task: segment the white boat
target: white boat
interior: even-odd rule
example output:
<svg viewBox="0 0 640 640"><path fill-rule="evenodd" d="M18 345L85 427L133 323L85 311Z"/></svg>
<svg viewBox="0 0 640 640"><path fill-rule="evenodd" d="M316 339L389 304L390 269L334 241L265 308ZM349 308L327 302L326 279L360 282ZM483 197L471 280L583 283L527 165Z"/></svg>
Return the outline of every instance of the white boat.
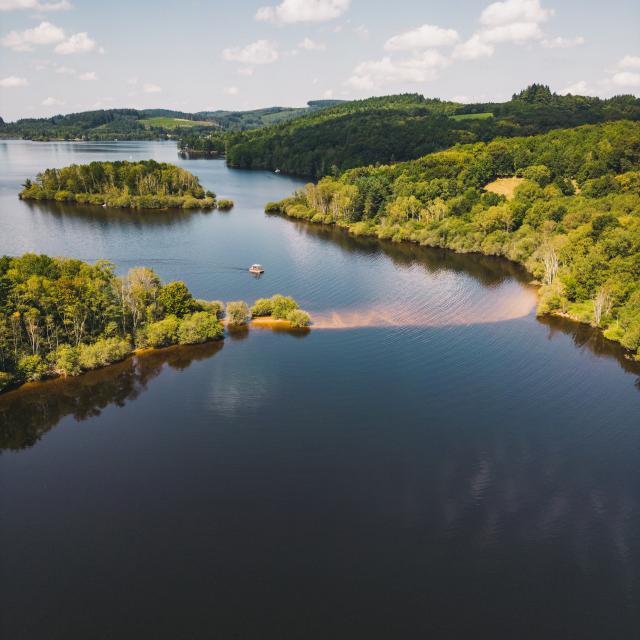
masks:
<svg viewBox="0 0 640 640"><path fill-rule="evenodd" d="M278 174L282 172L281 171L279 168L276 168L274 172L274 173Z"/></svg>
<svg viewBox="0 0 640 640"><path fill-rule="evenodd" d="M264 269L261 265L257 264L253 264L249 269L249 272L256 274L260 274L264 273Z"/></svg>

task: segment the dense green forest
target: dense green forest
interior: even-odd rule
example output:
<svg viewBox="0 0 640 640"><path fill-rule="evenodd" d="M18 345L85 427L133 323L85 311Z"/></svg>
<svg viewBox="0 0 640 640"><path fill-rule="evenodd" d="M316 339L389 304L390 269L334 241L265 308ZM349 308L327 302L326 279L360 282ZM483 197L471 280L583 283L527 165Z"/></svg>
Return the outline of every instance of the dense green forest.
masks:
<svg viewBox="0 0 640 640"><path fill-rule="evenodd" d="M114 265L102 260L93 265L75 259L50 257L45 255L26 254L20 257L0 257L0 390L14 384L54 375L73 375L118 361L130 354L135 347L160 347L172 344L193 344L223 337L223 328L219 318L223 305L194 299L182 281L163 284L152 270L141 267L132 269L122 278L114 274Z"/></svg>
<svg viewBox="0 0 640 640"><path fill-rule="evenodd" d="M59 169L47 169L37 176L35 182L27 179L20 194L22 199L51 200L84 204L106 205L110 207L147 209L176 208L192 209L199 208L212 208L216 206L216 197L213 192L204 190L196 176L181 168L168 163L159 163L153 160L136 161L94 162L83 165L73 165Z"/></svg>
<svg viewBox="0 0 640 640"><path fill-rule="evenodd" d="M282 124L243 132L232 132L227 135L227 162L232 167L278 169L287 173L316 177L335 175L344 170L375 163L386 163L413 159L458 143L487 142L497 137L531 135L554 129L621 119L640 119L640 100L632 96L620 96L605 100L587 97L554 95L546 86L532 85L507 102L463 105L428 99L416 94L383 97L345 103L315 112Z"/></svg>
<svg viewBox="0 0 640 640"><path fill-rule="evenodd" d="M553 131L535 136L497 139L491 142L461 145L408 162L351 169L337 178L326 177L281 202L267 204L266 211L321 223L342 225L353 233L469 252L503 256L524 265L542 285L538 312L559 314L603 328L607 337L617 341L640 357L640 122L622 121ZM501 195L490 190L495 179L511 177L512 192Z"/></svg>

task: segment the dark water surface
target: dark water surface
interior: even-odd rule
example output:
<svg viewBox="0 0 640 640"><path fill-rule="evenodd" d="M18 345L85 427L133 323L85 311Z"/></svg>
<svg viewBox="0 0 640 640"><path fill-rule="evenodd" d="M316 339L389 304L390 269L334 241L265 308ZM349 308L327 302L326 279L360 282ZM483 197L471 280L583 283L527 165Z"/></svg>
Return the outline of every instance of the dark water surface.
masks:
<svg viewBox="0 0 640 640"><path fill-rule="evenodd" d="M223 343L153 352L78 378L33 385L0 397L0 629L4 638L30 638L634 638L640 629L640 371L620 351L587 328L558 320L535 320L526 274L502 261L351 238L340 232L263 215L262 205L297 188L299 181L262 172L229 171L220 161L179 160L171 143L52 143L0 142L0 253L18 254L28 250L115 261L120 272L140 263L155 268L164 279L183 278L198 297L248 300L278 292L294 295L326 327L302 335L256 330L228 337ZM233 212L128 213L18 201L19 182L48 166L129 157L176 161L198 175L206 187L237 202ZM264 278L251 278L244 269L254 261L267 266Z"/></svg>

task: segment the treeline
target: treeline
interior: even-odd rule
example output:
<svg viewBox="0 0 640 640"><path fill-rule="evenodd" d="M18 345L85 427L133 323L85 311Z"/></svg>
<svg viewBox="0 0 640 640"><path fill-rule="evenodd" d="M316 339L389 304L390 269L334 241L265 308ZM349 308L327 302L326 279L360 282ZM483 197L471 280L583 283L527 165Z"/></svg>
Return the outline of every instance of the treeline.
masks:
<svg viewBox="0 0 640 640"><path fill-rule="evenodd" d="M168 163L159 163L153 160L133 161L106 161L65 167L60 169L47 169L38 175L34 182L27 178L19 195L24 199L48 200L103 205L112 207L153 209L173 207L189 209L196 208L211 208L216 206L216 197L213 192L204 190L196 176L181 168Z"/></svg>
<svg viewBox="0 0 640 640"><path fill-rule="evenodd" d="M48 118L31 118L21 119L14 122L0 122L0 138L18 138L36 140L60 139L65 140L154 140L180 134L180 128L159 126L151 121L152 118L166 117L187 120L206 120L190 113L161 109L138 110L134 109L108 109L82 112L55 116ZM185 127L185 131L191 130Z"/></svg>
<svg viewBox="0 0 640 640"><path fill-rule="evenodd" d="M278 169L287 173L315 177L337 174L347 169L378 163L390 163L412 159L456 144L491 140L497 137L533 135L553 129L621 119L640 119L640 100L632 96L620 96L605 100L587 97L554 95L547 86L533 85L506 103L489 103L466 105L428 99L416 94L384 97L346 103L318 111L279 125L243 132L229 133L227 137L227 162L232 167Z"/></svg>
<svg viewBox="0 0 640 640"><path fill-rule="evenodd" d="M541 135L460 146L403 163L348 170L338 178L328 177L281 202L268 204L266 210L321 223L341 225L353 233L469 252L503 256L524 265L542 284L539 312L561 314L602 328L607 336L640 355L640 122L622 121L549 132ZM494 180L512 176L513 192L502 196L484 188Z"/></svg>
<svg viewBox="0 0 640 640"><path fill-rule="evenodd" d="M196 300L183 282L162 283L153 271L143 267L133 268L123 277L116 276L112 263L100 261L93 265L75 259L50 257L45 255L26 254L20 257L0 257L0 390L19 383L54 375L74 375L121 360L138 347L162 347L174 344L196 344L223 337L223 328L220 318L223 308L221 303Z"/></svg>
<svg viewBox="0 0 640 640"><path fill-rule="evenodd" d="M181 136L178 141L178 148L179 152L182 156L193 157L206 157L211 158L221 156L225 154L225 146L226 137L223 132L200 132L196 131Z"/></svg>
<svg viewBox="0 0 640 640"><path fill-rule="evenodd" d="M30 118L20 119L15 122L5 122L0 117L0 138L18 138L42 141L54 139L63 140L151 140L188 137L196 132L204 138L208 138L212 127L227 131L236 131L267 126L293 119L320 109L340 103L339 100L308 101L308 106L300 108L272 107L247 111L202 111L193 113L164 109L102 109L43 118ZM196 151L198 144L190 146Z"/></svg>

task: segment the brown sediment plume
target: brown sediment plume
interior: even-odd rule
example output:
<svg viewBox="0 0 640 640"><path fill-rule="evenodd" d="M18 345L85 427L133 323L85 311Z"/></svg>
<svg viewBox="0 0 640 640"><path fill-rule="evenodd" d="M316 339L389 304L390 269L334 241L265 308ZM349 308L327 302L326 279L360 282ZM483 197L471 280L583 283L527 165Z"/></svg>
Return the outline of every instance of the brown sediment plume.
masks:
<svg viewBox="0 0 640 640"><path fill-rule="evenodd" d="M312 329L347 329L367 327L389 327L430 326L434 327L493 323L521 318L530 314L536 306L537 298L535 291L525 288L521 293L493 302L463 309L428 309L406 310L393 306L378 306L362 309L347 309L313 313Z"/></svg>

